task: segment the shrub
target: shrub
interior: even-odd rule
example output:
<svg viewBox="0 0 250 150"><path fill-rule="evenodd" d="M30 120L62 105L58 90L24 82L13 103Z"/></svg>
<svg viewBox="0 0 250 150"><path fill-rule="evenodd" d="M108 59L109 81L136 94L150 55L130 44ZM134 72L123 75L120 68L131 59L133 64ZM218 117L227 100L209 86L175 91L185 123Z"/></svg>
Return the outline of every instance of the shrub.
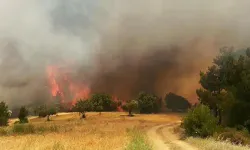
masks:
<svg viewBox="0 0 250 150"><path fill-rule="evenodd" d="M0 102L0 126L7 126L8 124L8 120L11 114L9 110L8 111L8 107L5 102Z"/></svg>
<svg viewBox="0 0 250 150"><path fill-rule="evenodd" d="M188 111L188 113L184 118L183 125L186 134L192 136L196 136L205 137L213 135L217 128L217 120L211 113L210 109L206 106L201 104L202 105L199 105L195 108Z"/></svg>
<svg viewBox="0 0 250 150"><path fill-rule="evenodd" d="M0 135L8 135L8 132L7 128L5 128L1 127L0 130Z"/></svg>
<svg viewBox="0 0 250 150"><path fill-rule="evenodd" d="M247 120L244 124L249 133L250 133L250 120Z"/></svg>
<svg viewBox="0 0 250 150"><path fill-rule="evenodd" d="M35 129L34 125L30 124L14 124L13 129L12 128L13 133L26 134L35 133Z"/></svg>
<svg viewBox="0 0 250 150"><path fill-rule="evenodd" d="M236 130L240 131L244 129L244 126L240 125L237 125L235 126Z"/></svg>
<svg viewBox="0 0 250 150"><path fill-rule="evenodd" d="M250 140L249 139L245 134L245 133L241 131L237 131L234 129L224 129L226 130L222 132L217 135L216 140L225 141L229 141L231 143L238 145L246 145L250 144Z"/></svg>

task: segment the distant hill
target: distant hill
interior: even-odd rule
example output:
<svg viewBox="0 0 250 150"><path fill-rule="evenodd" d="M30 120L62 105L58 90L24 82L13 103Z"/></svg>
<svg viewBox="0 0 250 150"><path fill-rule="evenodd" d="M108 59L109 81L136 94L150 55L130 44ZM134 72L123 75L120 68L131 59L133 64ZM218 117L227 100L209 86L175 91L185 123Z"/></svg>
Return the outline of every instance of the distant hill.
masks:
<svg viewBox="0 0 250 150"><path fill-rule="evenodd" d="M183 97L170 92L170 93L166 95L165 99L166 105L167 108L172 110L173 111L186 111L189 107L190 109L191 105L187 99Z"/></svg>

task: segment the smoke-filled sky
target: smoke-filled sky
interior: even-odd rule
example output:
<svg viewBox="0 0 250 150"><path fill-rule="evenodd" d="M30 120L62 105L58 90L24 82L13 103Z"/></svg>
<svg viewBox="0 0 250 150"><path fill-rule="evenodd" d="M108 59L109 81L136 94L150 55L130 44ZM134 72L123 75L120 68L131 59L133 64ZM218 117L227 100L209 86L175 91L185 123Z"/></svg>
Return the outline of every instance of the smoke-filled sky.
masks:
<svg viewBox="0 0 250 150"><path fill-rule="evenodd" d="M126 100L133 98L135 94L142 90L155 93L160 96L164 96L167 92L174 92L195 101L195 89L199 87L199 71L206 69L221 46L249 47L250 36L248 28L250 24L249 13L250 0L211 0L207 1L195 0L186 1L182 0L58 0L24 0L20 1L12 0L0 0L0 96L1 100L7 101L10 106L29 104L36 101L45 101L50 98L49 89L46 78L46 66L53 65L63 67L67 66L77 82L83 82L94 92L106 92Z"/></svg>

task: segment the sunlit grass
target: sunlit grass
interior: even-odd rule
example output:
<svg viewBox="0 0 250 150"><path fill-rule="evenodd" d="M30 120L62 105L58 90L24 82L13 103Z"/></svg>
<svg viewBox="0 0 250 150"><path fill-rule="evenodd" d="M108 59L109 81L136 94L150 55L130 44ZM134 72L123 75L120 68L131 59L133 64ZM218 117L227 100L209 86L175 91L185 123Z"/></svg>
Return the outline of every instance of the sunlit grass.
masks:
<svg viewBox="0 0 250 150"><path fill-rule="evenodd" d="M128 133L130 137L130 141L126 147L125 150L151 150L153 149L151 143L149 142L147 137L146 134L137 128L133 128L133 129L128 130Z"/></svg>

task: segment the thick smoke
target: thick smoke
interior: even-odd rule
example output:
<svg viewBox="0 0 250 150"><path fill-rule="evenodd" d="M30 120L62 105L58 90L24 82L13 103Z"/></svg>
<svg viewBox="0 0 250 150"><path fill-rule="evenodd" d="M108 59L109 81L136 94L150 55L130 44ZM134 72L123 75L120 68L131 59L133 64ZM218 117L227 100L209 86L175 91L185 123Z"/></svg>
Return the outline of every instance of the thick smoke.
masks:
<svg viewBox="0 0 250 150"><path fill-rule="evenodd" d="M0 94L1 100L7 101L10 106L28 105L37 102L47 101L51 98L49 86L47 82L46 67L50 65L56 65L60 67L67 67L76 82L83 82L88 85L92 92L106 92L126 100L133 98L141 90L153 92L160 96L164 96L167 92L175 92L195 101L195 90L198 86L199 71L205 69L210 63L220 47L225 46L246 47L249 41L249 29L250 21L247 16L250 12L248 0L236 1L232 0L210 1L191 0L187 1L165 0L109 0L105 1L91 0L45 0L41 1L37 0L8 1L0 0L0 85Z"/></svg>

